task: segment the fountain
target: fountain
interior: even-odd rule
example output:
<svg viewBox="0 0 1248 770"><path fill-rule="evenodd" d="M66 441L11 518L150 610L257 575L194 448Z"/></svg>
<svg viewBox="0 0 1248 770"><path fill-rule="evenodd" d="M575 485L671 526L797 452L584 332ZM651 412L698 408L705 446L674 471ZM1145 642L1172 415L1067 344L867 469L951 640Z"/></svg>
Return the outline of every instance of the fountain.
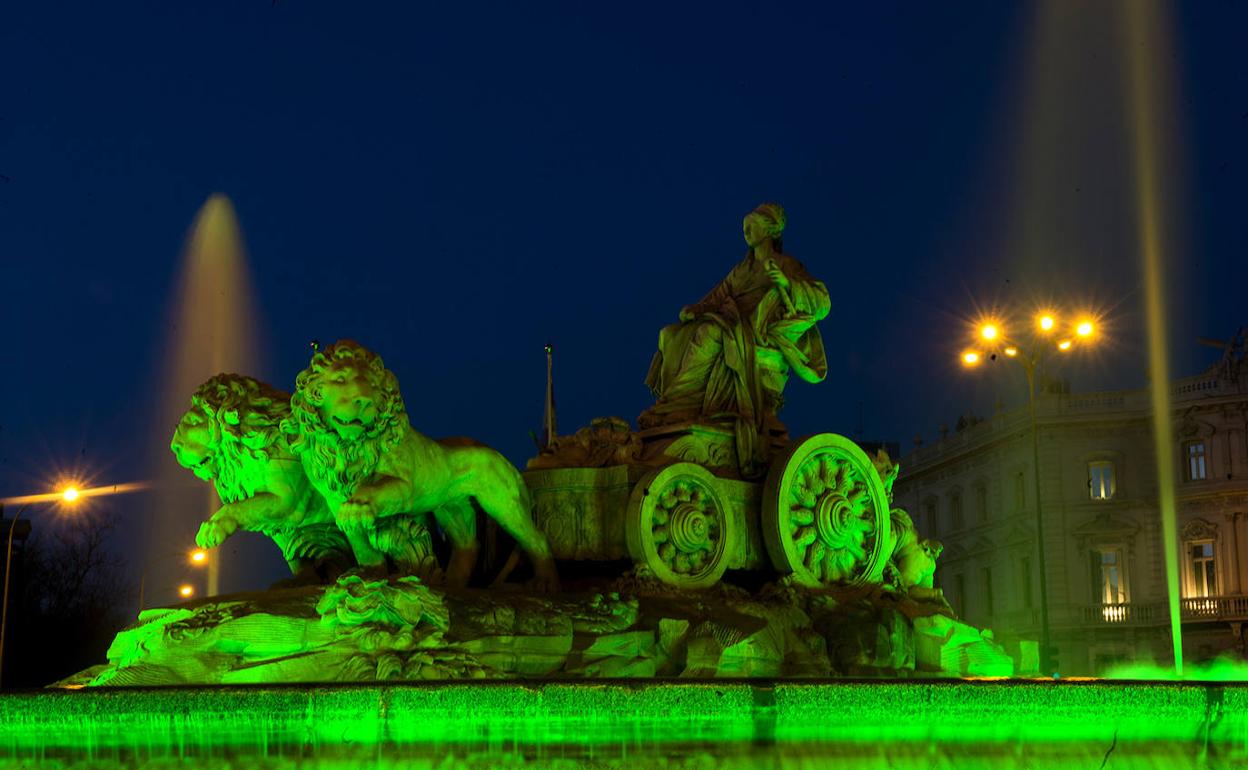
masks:
<svg viewBox="0 0 1248 770"><path fill-rule="evenodd" d="M211 489L185 490L185 477L169 459L165 433L185 409L188 395L209 376L222 371L255 371L259 358L256 342L258 328L242 240L233 206L225 195L215 194L209 197L196 215L184 249L181 272L162 364L162 389L159 402L159 458L154 460L157 491L153 496L157 513L148 546L153 586L173 586L176 581L155 576L172 563L161 558L187 541L187 527L217 509ZM219 593L220 555L213 553L208 562L207 594ZM171 588L163 595L166 600L174 599Z"/></svg>
<svg viewBox="0 0 1248 770"><path fill-rule="evenodd" d="M214 196L200 214L188 251L187 280L174 370L173 454L220 500L200 515L199 544L214 548L239 531L262 532L282 549L293 576L271 590L214 596L144 611L115 640L104 662L41 691L0 696L0 756L27 767L252 764L303 766L574 767L770 767L782 764L930 767L949 763L1028 767L1234 762L1248 752L1248 690L1233 683L1054 681L1037 677L1037 644L1025 640L1006 650L989 631L960 622L932 580L941 544L922 536L891 497L897 466L834 433L793 439L777 416L790 373L815 384L828 374L819 325L829 314L829 290L782 250L783 208L764 203L743 221L748 254L713 291L662 330L647 381L657 397L634 430L628 420L605 416L570 435L551 436L522 473L491 449L469 439L430 440L411 426L398 380L376 352L347 339L316 351L290 393L247 376L243 302L236 233L228 202Z"/></svg>
<svg viewBox="0 0 1248 770"><path fill-rule="evenodd" d="M1144 279L1155 457L1157 466L1158 502L1165 548L1165 566L1175 673L1180 678L1183 674L1183 661L1180 604L1179 548L1176 528L1175 473L1169 387L1170 377L1167 349L1166 299L1164 295L1163 230L1167 217L1161 205L1163 142L1159 136L1166 79L1164 68L1157 65L1164 26L1157 6L1143 4L1126 14L1129 44L1125 46L1129 61L1131 110L1134 128L1133 154L1136 173L1137 206L1136 215Z"/></svg>

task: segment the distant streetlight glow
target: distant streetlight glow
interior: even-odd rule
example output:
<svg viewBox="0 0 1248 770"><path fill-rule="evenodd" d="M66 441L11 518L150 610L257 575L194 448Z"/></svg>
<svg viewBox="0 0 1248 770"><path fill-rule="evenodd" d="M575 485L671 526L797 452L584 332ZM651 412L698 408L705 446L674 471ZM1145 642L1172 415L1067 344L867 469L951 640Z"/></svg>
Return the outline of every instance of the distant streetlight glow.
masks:
<svg viewBox="0 0 1248 770"><path fill-rule="evenodd" d="M1047 332L1052 330L1055 326L1056 322L1052 315L1048 314L1042 314L1038 319L1038 325L1041 330Z"/></svg>
<svg viewBox="0 0 1248 770"><path fill-rule="evenodd" d="M1013 357L1018 354L1018 348L1011 346L1005 348L1003 352L1006 356Z"/></svg>
<svg viewBox="0 0 1248 770"><path fill-rule="evenodd" d="M1061 340L1057 345L1058 349L1062 351L1066 351L1070 349L1073 343L1069 340Z"/></svg>
<svg viewBox="0 0 1248 770"><path fill-rule="evenodd" d="M1094 331L1094 324L1089 320L1085 320L1080 322L1076 328L1076 333L1082 337L1088 337L1092 335Z"/></svg>
<svg viewBox="0 0 1248 770"><path fill-rule="evenodd" d="M967 351L962 356L963 363L967 366L973 366L979 363L980 359L979 353L972 351Z"/></svg>
<svg viewBox="0 0 1248 770"><path fill-rule="evenodd" d="M201 568L207 564L209 554L205 550L196 548L189 551L178 550L160 555L151 559L145 564L140 576L138 596L139 600L139 611L142 612L145 608L145 592L146 580L151 568L156 564L169 559L178 558L186 558L192 567ZM177 590L181 596L188 598L194 594L194 588L189 584L181 584Z"/></svg>
<svg viewBox="0 0 1248 770"><path fill-rule="evenodd" d="M79 492L76 487L70 486L65 489L62 494L63 500L67 502L75 502L79 497Z"/></svg>
<svg viewBox="0 0 1248 770"><path fill-rule="evenodd" d="M982 338L986 340L995 340L1000 334L1000 329L996 324L988 323L981 326L980 333Z"/></svg>

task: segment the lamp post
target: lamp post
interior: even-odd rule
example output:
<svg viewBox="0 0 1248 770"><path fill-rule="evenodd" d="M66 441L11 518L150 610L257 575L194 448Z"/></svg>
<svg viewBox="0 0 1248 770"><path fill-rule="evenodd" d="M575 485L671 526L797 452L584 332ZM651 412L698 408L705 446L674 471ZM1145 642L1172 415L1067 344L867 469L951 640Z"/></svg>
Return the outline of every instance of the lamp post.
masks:
<svg viewBox="0 0 1248 770"><path fill-rule="evenodd" d="M79 492L76 487L70 486L57 495L42 495L26 503L19 508L8 528L5 561L3 595L0 599L0 683L2 683L4 646L7 627L7 612L10 583L12 554L12 548L16 526L22 515L29 507L37 502L57 501L58 499L66 503L73 504L79 499Z"/></svg>
<svg viewBox="0 0 1248 770"><path fill-rule="evenodd" d="M205 566L208 562L208 553L201 549L195 549L187 553L177 551L158 556L148 561L145 565L141 574L138 601L140 614L143 610L145 602L145 586L146 578L151 567L167 559L185 555L189 563L193 566ZM181 584L178 590L179 595L188 599L194 592L193 587L188 584Z"/></svg>
<svg viewBox="0 0 1248 770"><path fill-rule="evenodd" d="M1074 325L1069 336L1061 336L1058 332L1058 319L1054 313L1042 311L1035 316L1033 331L1029 339L1021 340L1009 337L1003 324L992 318L978 325L976 346L963 352L960 359L965 367L975 367L985 360L996 361L1001 357L1019 364L1026 373L1029 428L1032 451L1041 620L1040 670L1047 675L1054 674L1056 665L1052 651L1047 588L1047 570L1039 454L1038 426L1036 412L1036 372L1042 372L1046 357L1053 349L1065 354L1074 347L1075 341L1090 342L1095 337L1096 323L1089 317L1080 318Z"/></svg>

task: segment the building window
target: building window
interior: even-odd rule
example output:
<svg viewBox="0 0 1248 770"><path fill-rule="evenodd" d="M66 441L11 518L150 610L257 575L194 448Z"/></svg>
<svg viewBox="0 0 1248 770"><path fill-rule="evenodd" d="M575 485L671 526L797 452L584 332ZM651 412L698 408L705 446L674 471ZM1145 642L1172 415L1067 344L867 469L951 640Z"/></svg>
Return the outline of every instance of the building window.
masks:
<svg viewBox="0 0 1248 770"><path fill-rule="evenodd" d="M1108 500L1114 497L1116 489L1114 462L1108 461L1097 461L1088 464L1089 489L1091 499L1102 500Z"/></svg>
<svg viewBox="0 0 1248 770"><path fill-rule="evenodd" d="M1186 548L1191 585L1188 595L1196 597L1218 596L1217 585L1214 542L1209 540L1185 543Z"/></svg>
<svg viewBox="0 0 1248 770"><path fill-rule="evenodd" d="M1031 563L1029 557L1023 557L1019 562L1019 568L1020 592L1022 599L1022 604L1024 609L1031 609L1033 605Z"/></svg>
<svg viewBox="0 0 1248 770"><path fill-rule="evenodd" d="M1015 506L1016 510L1022 510L1026 504L1025 481L1025 476L1024 472L1020 471L1014 475L1014 490Z"/></svg>
<svg viewBox="0 0 1248 770"><path fill-rule="evenodd" d="M950 505L951 529L953 531L961 530L964 526L964 522L962 500L962 493L956 490L951 492L949 501Z"/></svg>
<svg viewBox="0 0 1248 770"><path fill-rule="evenodd" d="M1123 565L1122 549L1116 547L1102 547L1091 552L1093 579L1093 591L1101 603L1114 605L1128 603Z"/></svg>
<svg viewBox="0 0 1248 770"><path fill-rule="evenodd" d="M1206 447L1204 441L1186 442L1184 454L1187 462L1187 481L1207 480Z"/></svg>
<svg viewBox="0 0 1248 770"><path fill-rule="evenodd" d="M937 501L934 499L930 499L925 502L924 512L928 529L934 537L940 534L937 520L938 512Z"/></svg>
<svg viewBox="0 0 1248 770"><path fill-rule="evenodd" d="M981 484L975 487L977 521L981 523L987 522L989 517L988 506L987 490L985 485Z"/></svg>
<svg viewBox="0 0 1248 770"><path fill-rule="evenodd" d="M993 613L994 603L992 572L991 567L985 567L981 569L981 574L983 589L983 593L985 605L985 615L991 617Z"/></svg>

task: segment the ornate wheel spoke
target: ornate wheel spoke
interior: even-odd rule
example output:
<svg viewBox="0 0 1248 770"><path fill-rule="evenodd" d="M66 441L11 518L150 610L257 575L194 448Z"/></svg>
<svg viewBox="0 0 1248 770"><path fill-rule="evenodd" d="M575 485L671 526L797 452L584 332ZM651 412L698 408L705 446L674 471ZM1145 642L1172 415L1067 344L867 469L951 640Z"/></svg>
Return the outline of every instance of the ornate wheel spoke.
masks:
<svg viewBox="0 0 1248 770"><path fill-rule="evenodd" d="M806 567L813 572L818 570L825 557L827 549L822 543L815 541L807 551L805 561Z"/></svg>
<svg viewBox="0 0 1248 770"><path fill-rule="evenodd" d="M818 534L813 526L807 526L800 529L795 533L794 542L801 549L805 549L817 540Z"/></svg>
<svg viewBox="0 0 1248 770"><path fill-rule="evenodd" d="M812 508L800 507L792 509L790 520L795 527L805 527L812 524L815 518L815 514Z"/></svg>

